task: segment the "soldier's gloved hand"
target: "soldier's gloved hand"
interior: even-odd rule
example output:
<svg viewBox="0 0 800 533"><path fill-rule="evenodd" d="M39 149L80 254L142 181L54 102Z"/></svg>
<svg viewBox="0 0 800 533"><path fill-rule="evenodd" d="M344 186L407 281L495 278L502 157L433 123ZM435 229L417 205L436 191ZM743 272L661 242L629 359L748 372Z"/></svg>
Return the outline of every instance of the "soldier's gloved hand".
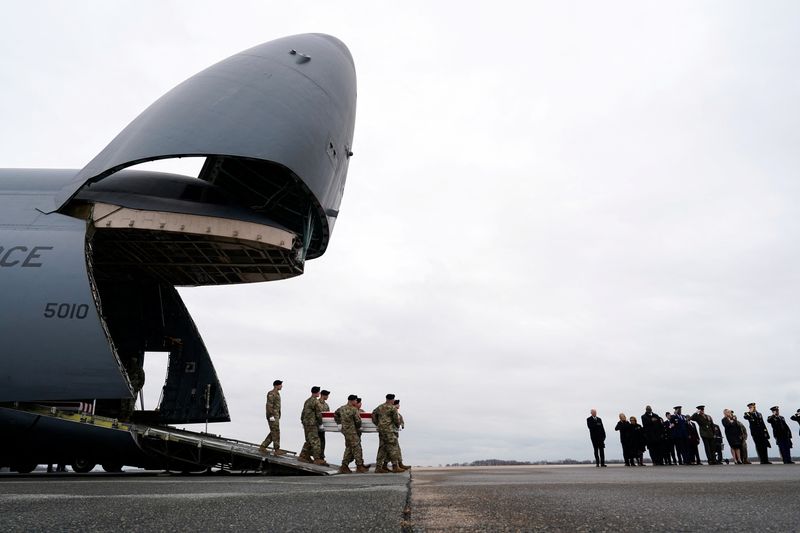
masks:
<svg viewBox="0 0 800 533"><path fill-rule="evenodd" d="M275 417L274 416L270 416L268 420L271 421L269 422L275 421Z"/></svg>
<svg viewBox="0 0 800 533"><path fill-rule="evenodd" d="M341 424L337 424L337 428L340 432L342 428L342 425Z"/></svg>
<svg viewBox="0 0 800 533"><path fill-rule="evenodd" d="M324 424L321 424L318 426L319 430L324 430Z"/></svg>

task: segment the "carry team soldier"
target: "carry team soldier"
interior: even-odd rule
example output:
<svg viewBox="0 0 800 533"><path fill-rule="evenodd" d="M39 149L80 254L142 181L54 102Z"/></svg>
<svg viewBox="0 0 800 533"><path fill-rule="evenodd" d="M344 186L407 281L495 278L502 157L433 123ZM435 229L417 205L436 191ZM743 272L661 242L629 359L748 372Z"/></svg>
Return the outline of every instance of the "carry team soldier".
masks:
<svg viewBox="0 0 800 533"><path fill-rule="evenodd" d="M773 435L779 448L782 459L784 464L794 464L791 457L792 439L791 431L783 416L779 414L779 406L773 406L771 410L773 414L769 416L767 420L773 428Z"/></svg>
<svg viewBox="0 0 800 533"><path fill-rule="evenodd" d="M355 460L357 473L365 473L370 470L364 465L361 441L361 419L359 411L356 406L357 402L357 396L352 394L348 396L348 402L337 409L334 414L334 419L345 439L345 450L343 455L342 464L338 472L343 474L352 472L348 465L351 461Z"/></svg>
<svg viewBox="0 0 800 533"><path fill-rule="evenodd" d="M330 466L321 457L321 446L318 433L323 427L321 412L321 406L319 401L320 391L320 387L314 385L311 389L311 395L305 402L301 414L301 422L303 426L305 435L305 442L301 451L298 457L298 461L315 464L323 466Z"/></svg>
<svg viewBox="0 0 800 533"><path fill-rule="evenodd" d="M405 428L403 416L400 412L400 400L395 398L394 405L397 410L400 424L398 430L394 432L398 435L398 455L399 465L401 469L408 470L412 468L403 464L402 454L402 450L399 444L399 430Z"/></svg>
<svg viewBox="0 0 800 533"><path fill-rule="evenodd" d="M376 460L376 473L381 469L388 471L388 464L386 452L383 444L379 444ZM400 428L404 429L404 420L399 411L400 407L399 405L400 401L399 399L394 399L394 405L397 410L400 423L399 429ZM402 459L402 451L398 443L398 448L399 454L398 459L400 467L406 470L410 469L410 467L404 465ZM399 430L395 431L399 440Z"/></svg>
<svg viewBox="0 0 800 533"><path fill-rule="evenodd" d="M270 432L261 444L259 450L265 454L271 442L274 446L274 455L284 455L286 452L280 449L280 427L281 405L280 391L282 388L282 380L275 380L273 383L273 389L267 393L265 410Z"/></svg>
<svg viewBox="0 0 800 533"><path fill-rule="evenodd" d="M769 460L767 449L771 447L770 441L770 437L762 416L756 409L756 404L752 402L746 405L749 410L742 416L749 421L751 435L755 443L760 462L762 464L772 464Z"/></svg>
<svg viewBox="0 0 800 533"><path fill-rule="evenodd" d="M327 400L331 392L323 389L320 393L319 401L322 412L329 412L330 408L327 402ZM320 458L324 460L325 458L325 447L326 443L325 436L325 431L321 429L317 432L320 440L321 451Z"/></svg>
<svg viewBox="0 0 800 533"><path fill-rule="evenodd" d="M400 457L399 447L395 431L400 425L399 415L394 405L395 394L387 394L385 402L374 409L372 413L372 419L378 429L379 439L379 455L382 446L385 455L385 459L393 463L393 470L388 470L380 463L376 460L376 473L384 473L391 472L398 473L403 472L407 469L400 467ZM383 460L383 457L378 457Z"/></svg>

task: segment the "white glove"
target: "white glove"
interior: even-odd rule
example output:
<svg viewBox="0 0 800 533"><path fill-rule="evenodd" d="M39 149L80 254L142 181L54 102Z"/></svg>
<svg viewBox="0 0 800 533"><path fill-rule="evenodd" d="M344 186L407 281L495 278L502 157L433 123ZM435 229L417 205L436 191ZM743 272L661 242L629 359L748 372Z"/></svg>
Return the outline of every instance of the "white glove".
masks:
<svg viewBox="0 0 800 533"><path fill-rule="evenodd" d="M342 425L341 424L337 424L337 430L341 431L342 427Z"/></svg>
<svg viewBox="0 0 800 533"><path fill-rule="evenodd" d="M324 424L320 424L319 426L319 430L324 430Z"/></svg>
<svg viewBox="0 0 800 533"><path fill-rule="evenodd" d="M275 417L274 416L270 416L268 420L271 421L269 422L275 421Z"/></svg>

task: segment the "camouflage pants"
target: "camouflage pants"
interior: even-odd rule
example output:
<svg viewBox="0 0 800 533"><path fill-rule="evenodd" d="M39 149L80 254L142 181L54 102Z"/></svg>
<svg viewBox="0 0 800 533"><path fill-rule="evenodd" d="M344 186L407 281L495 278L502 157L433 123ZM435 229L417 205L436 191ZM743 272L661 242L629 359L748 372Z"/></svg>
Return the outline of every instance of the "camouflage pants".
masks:
<svg viewBox="0 0 800 533"><path fill-rule="evenodd" d="M267 448L272 442L276 450L280 448L280 434L279 419L272 421L268 421L270 432L264 440L261 445L262 447Z"/></svg>
<svg viewBox="0 0 800 533"><path fill-rule="evenodd" d="M401 461L400 447L398 442L397 435L394 431L379 431L379 444L378 453L376 459L376 465L381 466L391 461L394 465L398 465Z"/></svg>
<svg viewBox="0 0 800 533"><path fill-rule="evenodd" d="M313 457L315 459L321 458L321 445L318 433L319 430L317 425L304 425L305 438L305 442L302 449L301 454Z"/></svg>
<svg viewBox="0 0 800 533"><path fill-rule="evenodd" d="M364 464L360 435L356 432L349 432L344 433L345 447L342 463L344 465L348 465L351 461L355 460L356 465L360 466Z"/></svg>

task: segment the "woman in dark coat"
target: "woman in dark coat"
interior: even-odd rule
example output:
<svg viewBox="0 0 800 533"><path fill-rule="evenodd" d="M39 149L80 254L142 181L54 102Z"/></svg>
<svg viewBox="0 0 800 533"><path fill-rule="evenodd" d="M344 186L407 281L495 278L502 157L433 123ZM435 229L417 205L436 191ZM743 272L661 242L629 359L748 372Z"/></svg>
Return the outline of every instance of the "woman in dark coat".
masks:
<svg viewBox="0 0 800 533"><path fill-rule="evenodd" d="M741 430L730 409L723 409L724 416L722 420L727 441L728 441L735 464L742 464L741 450L742 444L742 435Z"/></svg>
<svg viewBox="0 0 800 533"><path fill-rule="evenodd" d="M647 447L647 443L643 427L638 424L636 417L630 417L632 450L638 465L639 466L645 466L643 462L643 454Z"/></svg>
<svg viewBox="0 0 800 533"><path fill-rule="evenodd" d="M619 413L619 421L615 427L615 430L620 432L620 440L622 447L624 460L626 466L634 466L634 456L631 444L631 426L624 413Z"/></svg>

